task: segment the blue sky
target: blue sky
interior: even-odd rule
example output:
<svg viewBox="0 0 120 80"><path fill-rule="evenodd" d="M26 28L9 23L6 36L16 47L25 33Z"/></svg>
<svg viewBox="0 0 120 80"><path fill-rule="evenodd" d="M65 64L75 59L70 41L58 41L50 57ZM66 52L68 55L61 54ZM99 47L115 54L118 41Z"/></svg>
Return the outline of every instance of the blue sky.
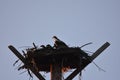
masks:
<svg viewBox="0 0 120 80"><path fill-rule="evenodd" d="M99 71L92 62L88 67L86 67L84 71L83 70L82 80L115 80L119 80L120 78L120 65L119 60L120 56L119 52L120 42L119 44L120 38L119 39L120 29L120 1L118 0L0 0L0 66L0 78L3 80L28 80L29 78L27 74L28 73L25 73L21 75L19 75L20 72L15 69L12 65L17 58L8 48L8 45L14 45L21 53L22 48L18 47L25 46L32 46L33 41L36 45L46 44L44 45L49 44L53 45L52 36L56 35L59 38L65 42L70 46L80 46L84 44L89 42L93 42L94 43L90 45L83 48L85 50L86 50L94 52L103 44L107 41L111 43L111 46L107 49L98 57L93 61L107 71L105 72ZM47 80L50 80L49 74L47 74L46 77ZM36 76L33 80L37 80ZM77 76L74 80L78 80Z"/></svg>

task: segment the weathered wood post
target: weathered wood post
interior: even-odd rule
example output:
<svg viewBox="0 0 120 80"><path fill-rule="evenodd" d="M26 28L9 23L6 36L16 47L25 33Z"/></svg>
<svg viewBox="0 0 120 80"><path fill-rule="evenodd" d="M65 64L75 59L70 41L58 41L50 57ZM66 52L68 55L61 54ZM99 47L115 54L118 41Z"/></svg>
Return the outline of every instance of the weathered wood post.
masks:
<svg viewBox="0 0 120 80"><path fill-rule="evenodd" d="M62 80L62 68L61 64L53 64L50 66L51 68L50 72L51 70L51 80Z"/></svg>

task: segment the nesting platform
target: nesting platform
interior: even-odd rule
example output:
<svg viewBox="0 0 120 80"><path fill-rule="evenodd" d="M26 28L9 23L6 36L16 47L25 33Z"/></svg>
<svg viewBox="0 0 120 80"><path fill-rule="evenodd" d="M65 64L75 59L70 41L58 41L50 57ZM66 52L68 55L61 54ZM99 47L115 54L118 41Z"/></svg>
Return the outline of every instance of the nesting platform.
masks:
<svg viewBox="0 0 120 80"><path fill-rule="evenodd" d="M89 57L87 53L86 53L78 47L73 48L72 46L71 48L67 48L53 49L52 48L50 49L45 48L41 49L36 49L32 50L30 49L27 51L25 59L29 62L32 63L33 61L33 63L37 68L39 71L43 71L50 72L50 65L57 64L61 64L62 68L67 68L72 69L80 67L80 66L86 64L84 63L89 61Z"/></svg>
<svg viewBox="0 0 120 80"><path fill-rule="evenodd" d="M61 69L67 68L72 69L76 69L64 80L71 80L79 73L91 62L111 44L107 42L101 46L97 51L90 56L87 56L89 55L78 47L70 47L66 48L54 49L53 47L45 48L47 47L43 48L38 48L35 46L32 48L28 49L27 48L25 53L23 50L23 55L21 55L21 53L17 51L17 49L11 45L8 46L11 51L25 64L21 66L20 65L19 69L23 69L25 68L31 70L36 76L39 80L45 80L43 76L38 72L42 71L47 72L51 72L51 80L62 80L62 74ZM53 69L50 69L51 68Z"/></svg>

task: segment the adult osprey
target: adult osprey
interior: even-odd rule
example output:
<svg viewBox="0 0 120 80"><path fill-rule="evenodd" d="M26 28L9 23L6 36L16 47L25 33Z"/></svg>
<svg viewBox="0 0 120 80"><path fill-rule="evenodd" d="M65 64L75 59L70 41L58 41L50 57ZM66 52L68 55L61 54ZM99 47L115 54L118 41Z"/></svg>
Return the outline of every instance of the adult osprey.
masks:
<svg viewBox="0 0 120 80"><path fill-rule="evenodd" d="M54 41L54 46L56 49L63 48L68 48L68 46L62 41L55 36L52 37Z"/></svg>

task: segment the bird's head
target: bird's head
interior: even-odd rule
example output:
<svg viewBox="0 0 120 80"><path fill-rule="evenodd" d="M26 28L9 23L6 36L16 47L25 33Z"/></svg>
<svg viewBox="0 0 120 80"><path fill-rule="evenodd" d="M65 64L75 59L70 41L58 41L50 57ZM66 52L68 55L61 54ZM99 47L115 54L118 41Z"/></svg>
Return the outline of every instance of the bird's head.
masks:
<svg viewBox="0 0 120 80"><path fill-rule="evenodd" d="M41 45L40 47L45 48L45 45Z"/></svg>
<svg viewBox="0 0 120 80"><path fill-rule="evenodd" d="M54 36L51 38L55 41L60 40L55 36Z"/></svg>
<svg viewBox="0 0 120 80"><path fill-rule="evenodd" d="M56 38L58 37L54 36L51 38L55 38L58 39Z"/></svg>

